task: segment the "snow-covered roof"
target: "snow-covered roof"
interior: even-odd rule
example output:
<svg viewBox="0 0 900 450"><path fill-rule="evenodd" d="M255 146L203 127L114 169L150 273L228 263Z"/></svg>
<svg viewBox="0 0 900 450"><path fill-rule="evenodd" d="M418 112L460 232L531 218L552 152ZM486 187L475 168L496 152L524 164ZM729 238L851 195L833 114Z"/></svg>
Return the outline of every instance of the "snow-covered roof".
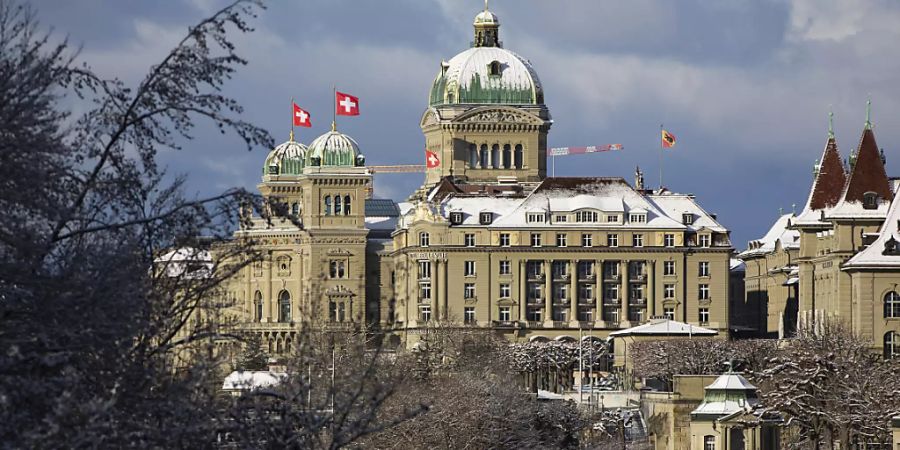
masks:
<svg viewBox="0 0 900 450"><path fill-rule="evenodd" d="M730 261L729 271L745 271L746 269L746 265L742 260L735 258L731 258Z"/></svg>
<svg viewBox="0 0 900 450"><path fill-rule="evenodd" d="M691 416L704 416L718 418L732 414L739 411L746 410L758 403L756 394L757 388L739 374L729 372L720 376L711 384L705 388L706 393L703 402L691 412Z"/></svg>
<svg viewBox="0 0 900 450"><path fill-rule="evenodd" d="M287 374L278 372L262 371L234 371L226 377L223 383L222 390L235 391L253 390L272 387L277 385L282 382L287 378Z"/></svg>
<svg viewBox="0 0 900 450"><path fill-rule="evenodd" d="M698 231L702 229L706 229L718 232L727 232L727 229L723 226L697 203L695 198L691 195L666 192L655 194L647 196L655 206L670 217L680 222L683 214L689 213L693 214L694 222L686 227L691 231Z"/></svg>
<svg viewBox="0 0 900 450"><path fill-rule="evenodd" d="M800 233L796 230L787 228L794 216L793 214L784 214L778 218L766 234L761 238L757 240L751 241L747 249L738 255L739 258L744 258L766 254L775 251L778 242L780 242L782 248L787 249L794 249L799 248Z"/></svg>
<svg viewBox="0 0 900 450"><path fill-rule="evenodd" d="M493 219L495 223L515 209L522 202L521 198L496 197L492 196L465 197L458 196L449 196L444 199L440 206L440 212L443 217L448 218L451 212L463 212L463 221L461 225L479 225L479 213L484 212L489 212L493 213Z"/></svg>
<svg viewBox="0 0 900 450"><path fill-rule="evenodd" d="M623 330L616 331L609 334L612 337L639 336L691 336L695 335L700 336L708 336L717 335L718 331L708 329L677 321L661 319L662 320L654 320L648 323Z"/></svg>
<svg viewBox="0 0 900 450"><path fill-rule="evenodd" d="M886 218L880 228L878 236L874 242L864 249L859 252L843 265L843 269L866 268L887 268L900 267L900 253L895 250L891 251L888 247L900 239L900 205L900 201L896 196L886 214Z"/></svg>
<svg viewBox="0 0 900 450"><path fill-rule="evenodd" d="M833 208L827 211L825 215L826 219L849 219L853 218L870 219L881 219L885 217L891 202L880 198L877 201L877 208L869 209L864 208L862 202L856 201L848 201L843 199Z"/></svg>

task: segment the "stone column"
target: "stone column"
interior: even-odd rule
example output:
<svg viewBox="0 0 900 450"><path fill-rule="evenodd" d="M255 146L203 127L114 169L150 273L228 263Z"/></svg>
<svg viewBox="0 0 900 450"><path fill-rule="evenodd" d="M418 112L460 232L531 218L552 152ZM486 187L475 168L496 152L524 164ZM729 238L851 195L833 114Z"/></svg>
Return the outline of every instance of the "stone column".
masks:
<svg viewBox="0 0 900 450"><path fill-rule="evenodd" d="M569 289L570 299L570 312L569 321L570 325L577 327L578 319L578 280L579 276L578 269L579 260L578 259L570 261L570 285Z"/></svg>
<svg viewBox="0 0 900 450"><path fill-rule="evenodd" d="M276 322L278 319L276 312L275 306L277 302L273 295L272 282L272 272L271 253L267 252L262 262L263 266L263 279L265 283L265 293L264 306L265 322Z"/></svg>
<svg viewBox="0 0 900 450"><path fill-rule="evenodd" d="M657 261L648 262L648 273L645 297L647 302L647 307L644 318L646 322L651 317L655 315L656 287L656 269Z"/></svg>
<svg viewBox="0 0 900 450"><path fill-rule="evenodd" d="M602 305L603 293L603 260L595 260L594 265L594 272L595 290L594 288L595 302L594 321L597 323L600 328L599 322L602 322L603 318L603 309Z"/></svg>
<svg viewBox="0 0 900 450"><path fill-rule="evenodd" d="M518 302L519 309L518 320L521 321L525 321L527 317L526 313L527 293L527 285L526 262L525 260L519 260L518 282L519 287Z"/></svg>
<svg viewBox="0 0 900 450"><path fill-rule="evenodd" d="M544 260L542 263L544 277L543 292L544 295L545 309L543 321L545 327L552 326L552 284L551 263L550 261Z"/></svg>
<svg viewBox="0 0 900 450"><path fill-rule="evenodd" d="M629 260L622 260L620 263L621 287L620 298L621 300L619 317L620 323L628 321L628 311L629 289L629 282L630 274L628 270Z"/></svg>
<svg viewBox="0 0 900 450"><path fill-rule="evenodd" d="M442 268L439 260L432 260L432 295L431 299L432 311L432 320L437 321L443 319L441 312L442 310L442 302L443 298L442 293L442 286L444 281L442 275Z"/></svg>

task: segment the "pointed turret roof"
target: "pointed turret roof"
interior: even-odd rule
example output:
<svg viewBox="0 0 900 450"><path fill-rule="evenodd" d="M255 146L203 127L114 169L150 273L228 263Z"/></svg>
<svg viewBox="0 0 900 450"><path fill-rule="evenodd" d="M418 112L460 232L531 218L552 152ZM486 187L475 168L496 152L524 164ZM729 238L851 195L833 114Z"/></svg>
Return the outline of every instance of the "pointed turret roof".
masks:
<svg viewBox="0 0 900 450"><path fill-rule="evenodd" d="M877 144L871 127L867 125L862 134L855 163L851 171L843 197L844 202L858 202L862 203L866 192L876 192L879 198L889 201L893 199L893 194Z"/></svg>
<svg viewBox="0 0 900 450"><path fill-rule="evenodd" d="M837 145L833 136L830 136L827 141L810 194L808 204L808 209L819 210L835 206L839 201L846 182L846 176Z"/></svg>
<svg viewBox="0 0 900 450"><path fill-rule="evenodd" d="M828 138L821 159L816 167L815 176L805 209L790 223L800 225L821 226L825 224L821 222L823 212L832 208L839 203L846 184L846 174L834 136L830 128Z"/></svg>

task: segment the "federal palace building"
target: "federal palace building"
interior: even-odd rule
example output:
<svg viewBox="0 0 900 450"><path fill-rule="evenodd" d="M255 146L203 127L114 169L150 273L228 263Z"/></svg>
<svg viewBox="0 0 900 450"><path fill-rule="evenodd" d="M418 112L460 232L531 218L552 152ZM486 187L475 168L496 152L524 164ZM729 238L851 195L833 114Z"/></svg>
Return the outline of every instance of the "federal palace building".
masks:
<svg viewBox="0 0 900 450"><path fill-rule="evenodd" d="M553 124L538 74L527 59L503 47L499 37L500 21L495 14L485 9L475 17L472 46L439 65L420 124L427 147L441 162L426 171L424 184L404 202L371 198L373 174L365 165L364 145L334 129L305 145L292 139L269 152L262 168L261 194L284 214L271 222L252 216L235 234L235 240L250 240L265 254L264 260L246 267L228 286L244 328L261 333L273 353L289 348L303 322L331 328L379 330L398 346L414 345L423 330L437 324L491 329L513 341L577 338L581 328L599 337L662 317L729 334L729 260L733 250L728 231L690 195L645 187L639 170L632 181L617 177L547 177L547 138Z"/></svg>

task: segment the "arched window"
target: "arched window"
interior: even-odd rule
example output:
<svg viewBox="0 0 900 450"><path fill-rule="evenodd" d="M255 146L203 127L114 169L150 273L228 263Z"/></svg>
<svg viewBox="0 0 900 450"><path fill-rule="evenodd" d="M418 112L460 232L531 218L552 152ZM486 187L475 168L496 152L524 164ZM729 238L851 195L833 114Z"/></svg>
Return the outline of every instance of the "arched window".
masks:
<svg viewBox="0 0 900 450"><path fill-rule="evenodd" d="M889 358L900 357L900 333L893 332L889 332L884 335L883 350L885 358Z"/></svg>
<svg viewBox="0 0 900 450"><path fill-rule="evenodd" d="M524 157L523 152L523 148L521 144L517 144L515 147L514 156L514 164L516 169L523 169L523 163Z"/></svg>
<svg viewBox="0 0 900 450"><path fill-rule="evenodd" d="M331 196L326 196L324 200L324 204L325 208L324 213L326 215L331 215L331 209L332 203Z"/></svg>
<svg viewBox="0 0 900 450"><path fill-rule="evenodd" d="M340 195L336 195L335 197L334 195L334 215L341 215L342 211L342 199Z"/></svg>
<svg viewBox="0 0 900 450"><path fill-rule="evenodd" d="M500 76L501 74L501 63L498 61L492 61L489 66L490 75L493 76Z"/></svg>
<svg viewBox="0 0 900 450"><path fill-rule="evenodd" d="M345 195L344 198L344 214L346 215L350 215L351 213L351 198L349 195Z"/></svg>
<svg viewBox="0 0 900 450"><path fill-rule="evenodd" d="M279 295L279 322L291 322L291 297L289 291L282 291Z"/></svg>
<svg viewBox="0 0 900 450"><path fill-rule="evenodd" d="M900 294L894 291L891 291L886 294L884 298L884 318L900 318Z"/></svg>
<svg viewBox="0 0 900 450"><path fill-rule="evenodd" d="M261 322L263 318L263 302L262 295L260 291L256 291L254 297L254 305L255 319L257 322Z"/></svg>
<svg viewBox="0 0 900 450"><path fill-rule="evenodd" d="M478 157L477 146L474 144L470 144L469 149L469 168L476 168L478 164Z"/></svg>
<svg viewBox="0 0 900 450"><path fill-rule="evenodd" d="M489 150L487 145L482 143L481 148L480 155L480 168L488 168Z"/></svg>
<svg viewBox="0 0 900 450"><path fill-rule="evenodd" d="M500 148L499 144L493 144L491 152L491 164L492 168L496 169L500 168Z"/></svg>
<svg viewBox="0 0 900 450"><path fill-rule="evenodd" d="M299 203L295 202L294 202L291 207L291 212L293 216L298 216L300 211Z"/></svg>
<svg viewBox="0 0 900 450"><path fill-rule="evenodd" d="M715 436L711 435L706 435L705 437L704 435L703 446L703 450L715 450L716 448Z"/></svg>
<svg viewBox="0 0 900 450"><path fill-rule="evenodd" d="M502 165L504 169L510 169L512 166L512 153L510 144L505 144L503 148L502 161Z"/></svg>

